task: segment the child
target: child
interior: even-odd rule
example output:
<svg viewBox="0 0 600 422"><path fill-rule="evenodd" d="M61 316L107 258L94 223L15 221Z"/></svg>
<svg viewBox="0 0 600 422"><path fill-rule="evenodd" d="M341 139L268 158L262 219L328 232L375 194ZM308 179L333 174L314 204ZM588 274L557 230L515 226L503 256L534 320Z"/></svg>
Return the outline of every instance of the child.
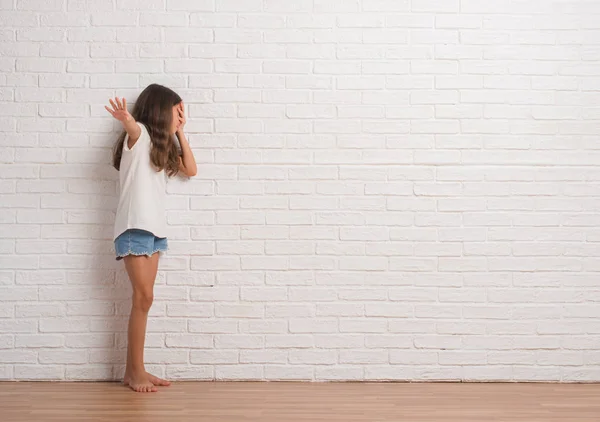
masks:
<svg viewBox="0 0 600 422"><path fill-rule="evenodd" d="M152 84L141 93L131 114L127 110L126 99L109 99L112 109L105 107L112 116L121 122L124 130L114 146L113 165L120 173L120 195L114 229L114 240L117 260L124 259L125 266L133 287L132 307L129 321L127 359L124 383L136 392L155 392L158 386L167 386L171 384L146 372L143 358L145 337L148 313L153 301L153 289L158 267L159 253L167 250L166 215L165 207L166 197L166 177L175 175L180 172L189 177L195 176L197 170L194 157L183 131L186 122L183 102L179 95L164 86ZM181 157L175 141L175 135L181 148Z"/></svg>

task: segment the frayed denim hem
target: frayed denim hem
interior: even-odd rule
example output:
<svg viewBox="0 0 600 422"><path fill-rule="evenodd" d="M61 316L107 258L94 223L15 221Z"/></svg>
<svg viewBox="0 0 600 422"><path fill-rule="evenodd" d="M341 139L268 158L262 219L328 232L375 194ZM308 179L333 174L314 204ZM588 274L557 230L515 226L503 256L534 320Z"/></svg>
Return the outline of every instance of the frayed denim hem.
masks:
<svg viewBox="0 0 600 422"><path fill-rule="evenodd" d="M127 256L146 256L151 257L157 252L162 253L166 252L168 248L167 238L158 238L150 232L139 229L128 229L115 239L115 244L116 260L121 260Z"/></svg>
<svg viewBox="0 0 600 422"><path fill-rule="evenodd" d="M156 253L163 254L168 250L165 249L156 249L150 253L143 252L141 253L137 253L130 250L126 253L122 255L118 255L116 256L116 260L122 260L124 257L132 255L133 256L146 256L150 257Z"/></svg>

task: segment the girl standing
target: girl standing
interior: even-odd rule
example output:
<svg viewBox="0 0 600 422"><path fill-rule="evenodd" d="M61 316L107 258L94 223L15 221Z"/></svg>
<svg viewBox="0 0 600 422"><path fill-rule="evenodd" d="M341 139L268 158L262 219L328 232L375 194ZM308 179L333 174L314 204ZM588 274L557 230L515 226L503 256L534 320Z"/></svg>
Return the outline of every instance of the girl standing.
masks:
<svg viewBox="0 0 600 422"><path fill-rule="evenodd" d="M128 328L127 364L123 383L138 392L156 392L156 386L169 386L169 382L147 373L145 369L143 355L148 314L153 300L153 289L158 267L159 255L167 250L166 203L166 176L172 177L180 172L189 177L195 176L197 170L194 157L183 131L186 121L183 101L175 92L161 85L151 84L141 93L131 114L127 110L126 100L117 98L109 100L112 108L105 107L112 116L121 122L124 130L114 146L113 165L120 173L120 195L114 227L114 241L117 260L123 259L133 288L132 305ZM180 144L181 156L175 141L175 135Z"/></svg>

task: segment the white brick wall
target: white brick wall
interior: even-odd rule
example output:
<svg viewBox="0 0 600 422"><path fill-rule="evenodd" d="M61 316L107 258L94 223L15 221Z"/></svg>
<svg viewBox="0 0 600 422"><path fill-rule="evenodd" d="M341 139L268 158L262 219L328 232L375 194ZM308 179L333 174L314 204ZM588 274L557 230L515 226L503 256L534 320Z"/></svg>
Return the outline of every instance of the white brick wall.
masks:
<svg viewBox="0 0 600 422"><path fill-rule="evenodd" d="M130 288L121 264L114 262L111 238L118 174L109 167L110 152L118 127L102 109L108 97L125 96L132 102L143 87L153 81L174 87L189 105L188 131L199 163L199 177L186 183L176 179L169 184L168 220L171 232L171 251L161 264L149 329L147 359L151 371L177 379L431 380L600 381L600 143L600 2L585 0L145 0L0 0L0 379L113 379L122 375Z"/></svg>

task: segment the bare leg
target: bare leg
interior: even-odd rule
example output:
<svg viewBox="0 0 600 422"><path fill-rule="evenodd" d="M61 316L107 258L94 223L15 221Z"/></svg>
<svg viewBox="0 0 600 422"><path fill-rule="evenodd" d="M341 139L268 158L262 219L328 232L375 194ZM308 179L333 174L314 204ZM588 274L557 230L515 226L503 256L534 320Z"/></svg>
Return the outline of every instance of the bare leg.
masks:
<svg viewBox="0 0 600 422"><path fill-rule="evenodd" d="M155 281L158 269L159 257L159 253L154 253L151 258L151 279ZM156 386L170 386L171 382L160 378L153 375L147 372L146 373L152 383Z"/></svg>
<svg viewBox="0 0 600 422"><path fill-rule="evenodd" d="M157 389L146 372L144 364L144 347L148 314L153 301L153 289L155 281L158 263L158 252L151 257L130 255L124 258L126 268L133 287L132 306L128 329L128 340L127 363L124 383L136 392L155 392Z"/></svg>

